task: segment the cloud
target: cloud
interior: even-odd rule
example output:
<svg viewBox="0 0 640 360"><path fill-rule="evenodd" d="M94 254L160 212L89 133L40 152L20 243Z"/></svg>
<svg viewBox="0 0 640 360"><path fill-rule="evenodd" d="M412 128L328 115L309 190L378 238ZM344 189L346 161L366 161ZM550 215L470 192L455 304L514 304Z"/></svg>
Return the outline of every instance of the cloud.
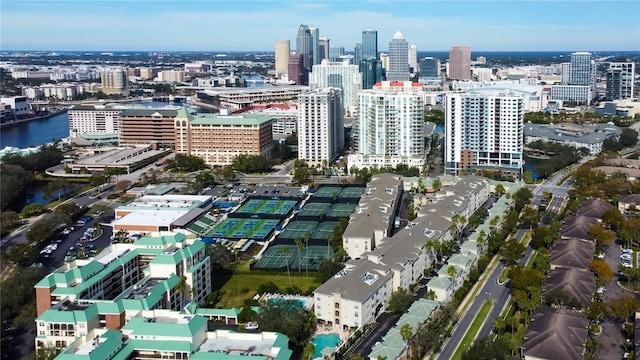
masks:
<svg viewBox="0 0 640 360"><path fill-rule="evenodd" d="M362 29L378 29L379 49L385 52L394 33L399 29L408 41L418 47L418 51L448 50L452 45L470 45L472 49L504 50L625 49L636 49L640 43L637 26L605 23L601 26L555 23L542 17L537 24L530 24L533 14L519 14L509 17L491 18L492 8L488 7L484 13L469 15L455 9L463 4L457 1L444 13L431 2L380 3L376 0L354 2L317 1L269 2L233 2L197 1L181 7L165 2L107 2L74 3L63 6L30 6L3 6L0 26L3 48L19 48L43 46L48 49L109 50L273 50L275 39L290 39L293 48L298 26L303 23L320 29L320 35L330 38L331 46L342 46L348 51L352 51L356 42L360 42ZM407 7L394 12L387 10L391 8ZM234 4L253 5L229 7Z"/></svg>

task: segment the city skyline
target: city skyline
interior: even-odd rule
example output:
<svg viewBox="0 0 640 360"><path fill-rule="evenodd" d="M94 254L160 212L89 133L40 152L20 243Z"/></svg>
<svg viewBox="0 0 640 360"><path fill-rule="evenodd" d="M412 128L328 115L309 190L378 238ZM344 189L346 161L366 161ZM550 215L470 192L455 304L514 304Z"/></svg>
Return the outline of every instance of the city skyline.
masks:
<svg viewBox="0 0 640 360"><path fill-rule="evenodd" d="M337 2L253 1L182 1L179 6L166 6L172 2L128 1L10 1L3 1L0 30L2 50L116 51L273 51L274 40L289 39L294 43L298 27L303 24L318 28L320 36L330 38L331 45L351 49L362 40L362 30L378 30L379 51L388 52L387 41L399 30L421 51L444 51L455 45L466 45L477 51L555 51L573 50L606 51L610 50L633 51L640 49L640 20L636 17L640 10L640 3L636 1L566 1L562 2L528 1L455 1L451 2L419 1L392 2L383 0Z"/></svg>

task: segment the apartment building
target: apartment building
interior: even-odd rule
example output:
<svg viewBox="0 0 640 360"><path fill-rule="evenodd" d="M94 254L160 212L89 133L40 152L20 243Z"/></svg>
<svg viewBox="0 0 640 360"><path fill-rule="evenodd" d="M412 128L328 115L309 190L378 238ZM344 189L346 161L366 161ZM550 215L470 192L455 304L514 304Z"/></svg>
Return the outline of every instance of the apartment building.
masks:
<svg viewBox="0 0 640 360"><path fill-rule="evenodd" d="M129 322L120 329L95 329L71 343L55 358L62 360L75 360L96 359L105 360L128 359L188 359L195 360L216 359L220 360L245 359L259 359L290 360L292 352L288 347L289 340L285 335L275 332L249 333L240 333L228 330L208 331L207 318L189 313L158 309L139 311Z"/></svg>
<svg viewBox="0 0 640 360"><path fill-rule="evenodd" d="M382 82L375 85L373 89L361 91L358 95L359 101L357 112L357 119L353 131L353 141L356 152L348 156L348 167L360 168L373 166L382 167L394 167L400 164L422 168L425 160L424 116L426 97L421 84L408 82Z"/></svg>
<svg viewBox="0 0 640 360"><path fill-rule="evenodd" d="M359 258L363 254L374 250L381 239L391 235L391 230L400 205L404 189L401 176L387 173L374 175L367 185L366 191L362 196L355 211L350 217L349 222L343 235L343 247L351 259Z"/></svg>
<svg viewBox="0 0 640 360"><path fill-rule="evenodd" d="M72 138L77 138L82 134L119 134L120 113L128 106L120 106L112 104L82 104L71 106L68 111L69 123L69 136Z"/></svg>
<svg viewBox="0 0 640 360"><path fill-rule="evenodd" d="M298 96L298 158L306 160L309 165L322 164L323 160L330 163L336 159L344 147L344 115L342 101L342 90L338 88L321 88Z"/></svg>
<svg viewBox="0 0 640 360"><path fill-rule="evenodd" d="M630 99L634 98L635 62L611 62L606 73L606 99L609 100Z"/></svg>
<svg viewBox="0 0 640 360"><path fill-rule="evenodd" d="M362 79L363 75L360 71L359 66L350 64L347 60L340 62L331 62L328 60L322 60L321 64L313 66L313 70L309 75L309 85L311 91L321 88L330 87L338 88L342 89L342 93L343 99L342 103L345 110L351 112L355 111L358 99L357 94L362 88L363 81Z"/></svg>
<svg viewBox="0 0 640 360"><path fill-rule="evenodd" d="M201 302L211 289L209 256L205 256L204 243L176 233L155 233L148 237L144 237L132 244L114 244L106 248L95 257L66 263L52 272L35 285L37 310L35 348L46 346L66 347L80 337L85 336L95 329L119 329L136 314L142 310L162 309L181 310L188 301Z"/></svg>
<svg viewBox="0 0 640 360"><path fill-rule="evenodd" d="M236 156L243 154L262 155L269 158L273 148L272 117L264 114L249 114L231 115L209 114L191 112L185 108L181 108L173 125L175 133L175 153L201 157L208 165L215 166L227 165L231 164Z"/></svg>
<svg viewBox="0 0 640 360"><path fill-rule="evenodd" d="M106 94L119 94L128 95L128 81L127 74L125 70L121 68L115 68L113 69L109 69L102 71L100 75L101 79L101 91Z"/></svg>
<svg viewBox="0 0 640 360"><path fill-rule="evenodd" d="M388 235L379 240L373 250L361 253L358 257L348 262L345 269L319 287L314 293L315 308L316 316L320 322L344 328L359 328L375 319L385 307L392 293L400 287L406 290L423 276L424 270L430 267L435 258L435 251L426 244L448 241L454 238L450 228L455 215L469 218L490 196L492 185L487 179L475 176L461 177L443 177L443 190L437 193L421 206L416 219L392 236ZM459 287L475 262L479 248L478 242L461 244L472 251L463 251L462 257L454 259L452 265L456 266L459 271L455 278L443 280L448 284L445 293L437 299L443 301ZM378 218L366 217L358 221L365 223L364 227L374 228L382 221ZM508 207L501 203L496 210L496 217L505 212ZM507 187L509 192L515 191L516 187L511 188ZM512 201L504 196L504 201ZM432 289L437 289L434 282ZM394 176L389 174L380 174L386 176Z"/></svg>
<svg viewBox="0 0 640 360"><path fill-rule="evenodd" d="M501 171L506 175L519 178L522 170L523 163L523 131L524 101L522 95L505 90L497 90L492 93L481 92L477 93L472 90L466 93L447 94L445 102L445 128L447 132L445 139L445 173L457 175L485 169Z"/></svg>

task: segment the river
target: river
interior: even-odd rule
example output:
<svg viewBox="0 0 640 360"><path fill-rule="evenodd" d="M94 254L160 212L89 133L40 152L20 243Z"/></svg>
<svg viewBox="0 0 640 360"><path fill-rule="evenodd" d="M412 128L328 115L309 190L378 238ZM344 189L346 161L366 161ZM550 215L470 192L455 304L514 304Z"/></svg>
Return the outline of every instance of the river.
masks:
<svg viewBox="0 0 640 360"><path fill-rule="evenodd" d="M50 143L55 140L68 137L69 135L69 122L68 113L66 112L46 119L36 120L5 127L0 130L0 148L12 147L22 149L32 147L37 147L44 144Z"/></svg>

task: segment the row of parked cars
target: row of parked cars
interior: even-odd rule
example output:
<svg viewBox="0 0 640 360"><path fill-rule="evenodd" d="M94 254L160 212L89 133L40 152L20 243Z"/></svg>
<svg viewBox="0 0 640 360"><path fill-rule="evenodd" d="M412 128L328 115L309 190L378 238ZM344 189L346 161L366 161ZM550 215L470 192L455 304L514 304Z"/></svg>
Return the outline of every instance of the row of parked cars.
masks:
<svg viewBox="0 0 640 360"><path fill-rule="evenodd" d="M633 250L629 249L622 249L622 253L620 256L620 265L626 268L630 268L633 267L633 259L632 261L633 254Z"/></svg>

